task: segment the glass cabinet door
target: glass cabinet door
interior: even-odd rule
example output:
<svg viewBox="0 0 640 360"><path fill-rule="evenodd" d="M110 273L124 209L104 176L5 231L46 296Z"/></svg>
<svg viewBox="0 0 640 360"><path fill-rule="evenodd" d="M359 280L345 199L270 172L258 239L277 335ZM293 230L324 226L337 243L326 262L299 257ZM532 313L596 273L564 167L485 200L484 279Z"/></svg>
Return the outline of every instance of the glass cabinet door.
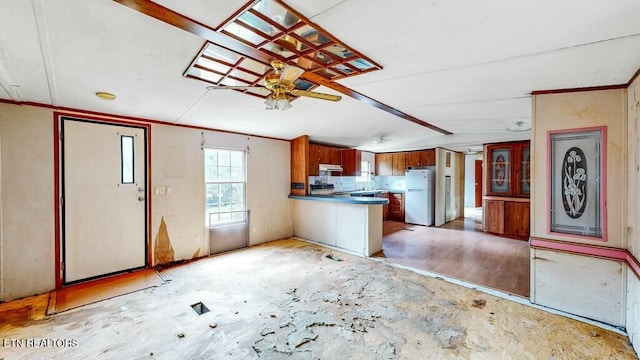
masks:
<svg viewBox="0 0 640 360"><path fill-rule="evenodd" d="M530 193L530 148L529 144L518 146L518 159L520 163L518 169L518 187L516 191L517 196L525 197L529 197Z"/></svg>
<svg viewBox="0 0 640 360"><path fill-rule="evenodd" d="M487 147L489 165L487 173L488 184L487 189L487 195L497 195L508 196L513 194L511 177L512 167L512 151L513 147L509 145L493 145Z"/></svg>

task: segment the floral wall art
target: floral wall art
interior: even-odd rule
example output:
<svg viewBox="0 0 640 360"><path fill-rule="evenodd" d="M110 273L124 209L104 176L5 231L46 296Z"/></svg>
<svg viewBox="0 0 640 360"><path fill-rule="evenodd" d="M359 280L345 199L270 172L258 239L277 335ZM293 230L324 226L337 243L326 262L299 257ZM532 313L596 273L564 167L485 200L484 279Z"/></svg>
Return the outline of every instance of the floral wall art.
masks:
<svg viewBox="0 0 640 360"><path fill-rule="evenodd" d="M604 240L605 216L603 196L605 179L604 168L605 158L606 130L605 126L596 128L578 129L549 132L549 175L550 196L549 203L549 232L561 233Z"/></svg>

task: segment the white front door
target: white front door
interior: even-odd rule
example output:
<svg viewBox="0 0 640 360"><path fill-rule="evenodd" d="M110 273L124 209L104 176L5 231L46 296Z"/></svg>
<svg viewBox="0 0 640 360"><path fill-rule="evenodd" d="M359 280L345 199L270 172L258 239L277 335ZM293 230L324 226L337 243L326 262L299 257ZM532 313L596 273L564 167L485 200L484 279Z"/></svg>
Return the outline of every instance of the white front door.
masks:
<svg viewBox="0 0 640 360"><path fill-rule="evenodd" d="M62 212L63 282L68 283L146 266L146 234L146 129L142 128L68 119L62 119Z"/></svg>

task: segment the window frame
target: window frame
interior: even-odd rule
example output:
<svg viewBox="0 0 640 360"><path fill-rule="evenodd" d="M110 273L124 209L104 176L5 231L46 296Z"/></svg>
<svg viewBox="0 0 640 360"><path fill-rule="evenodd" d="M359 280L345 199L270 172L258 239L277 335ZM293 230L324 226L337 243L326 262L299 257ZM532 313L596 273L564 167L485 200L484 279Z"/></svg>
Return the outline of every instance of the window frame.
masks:
<svg viewBox="0 0 640 360"><path fill-rule="evenodd" d="M248 213L246 196L247 192L247 151L245 150L211 147L203 147L204 189L204 200L205 228L211 228L233 224L243 223L247 221ZM234 166L230 163L227 165L220 165L220 151L225 151L233 153L241 153L242 161L242 180L221 180L219 175L221 168L228 168L231 175L231 170ZM240 209L234 209L222 211L220 186L227 185L234 185L240 183L242 200L240 204ZM216 168L216 179L212 180L206 178L209 165L207 162L207 151L217 151ZM211 185L218 185L218 192L217 211L210 211L211 207L208 204L208 192L207 188ZM227 220L221 220L220 214L231 214L231 219ZM234 218L234 213L241 213L241 218ZM211 221L212 217L217 215L217 222ZM232 200L229 205L233 208L234 204ZM232 156L230 153L230 160Z"/></svg>

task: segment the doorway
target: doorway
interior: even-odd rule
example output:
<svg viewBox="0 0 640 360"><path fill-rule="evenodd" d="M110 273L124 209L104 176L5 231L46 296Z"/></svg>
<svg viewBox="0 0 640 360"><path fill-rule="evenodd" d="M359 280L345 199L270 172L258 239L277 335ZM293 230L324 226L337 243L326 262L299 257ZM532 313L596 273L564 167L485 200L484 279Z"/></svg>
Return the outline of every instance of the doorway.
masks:
<svg viewBox="0 0 640 360"><path fill-rule="evenodd" d="M60 284L66 285L148 266L148 251L147 156L147 127L116 123L108 123L82 119L62 117L60 121L60 176L61 208L60 267Z"/></svg>

